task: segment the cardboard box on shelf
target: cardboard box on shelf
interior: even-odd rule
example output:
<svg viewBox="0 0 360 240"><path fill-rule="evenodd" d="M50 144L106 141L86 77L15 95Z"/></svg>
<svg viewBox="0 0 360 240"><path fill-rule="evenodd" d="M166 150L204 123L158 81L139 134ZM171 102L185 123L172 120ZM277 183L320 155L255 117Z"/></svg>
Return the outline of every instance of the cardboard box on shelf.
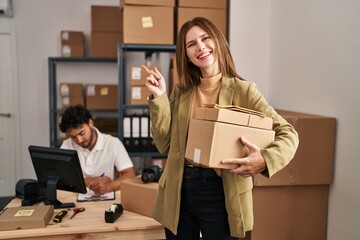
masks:
<svg viewBox="0 0 360 240"><path fill-rule="evenodd" d="M179 80L177 70L176 56L174 53L170 60L169 78L169 92L172 92L173 88L179 83Z"/></svg>
<svg viewBox="0 0 360 240"><path fill-rule="evenodd" d="M121 203L125 210L132 212L150 217L152 216L152 212L154 203L157 195L158 183L152 182L147 183L143 183L140 176L130 179L125 180L121 182Z"/></svg>
<svg viewBox="0 0 360 240"><path fill-rule="evenodd" d="M161 44L170 45L174 44L174 7L151 6L124 5L121 11L123 12L123 43L130 44Z"/></svg>
<svg viewBox="0 0 360 240"><path fill-rule="evenodd" d="M77 104L81 104L83 105L85 104L85 100L83 92L83 84L79 83L60 83L60 87L59 87L61 107L64 109L70 106L73 106Z"/></svg>
<svg viewBox="0 0 360 240"><path fill-rule="evenodd" d="M62 57L84 57L85 55L85 49L84 45L62 45L61 54Z"/></svg>
<svg viewBox="0 0 360 240"><path fill-rule="evenodd" d="M227 11L224 9L197 8L181 7L180 7L178 9L177 28L177 33L185 22L194 18L195 17L203 17L208 19L214 23L222 32L226 37L227 35Z"/></svg>
<svg viewBox="0 0 360 240"><path fill-rule="evenodd" d="M214 168L232 169L238 166L235 164L222 164L220 161L227 158L240 157L247 155L247 149L242 146L239 140L241 136L245 137L248 140L261 148L267 147L274 139L275 134L273 130L257 128L259 126L263 127L262 123L259 125L255 121L253 125L249 120L249 114L245 114L225 109L218 109L217 112L222 112L222 110L232 112L230 115L221 115L215 119L221 119L222 122L214 121L213 117L208 117L212 120L207 119L206 115L200 113L204 113L203 108L198 108L196 111L195 117L199 116L203 119L191 119L190 121L188 139L186 149L185 157L197 164ZM238 119L238 124L232 124L234 118ZM212 112L215 110L210 108L205 110L205 112ZM243 122L246 126L239 125Z"/></svg>
<svg viewBox="0 0 360 240"><path fill-rule="evenodd" d="M178 6L181 7L191 7L206 8L225 9L227 9L227 0L178 0Z"/></svg>
<svg viewBox="0 0 360 240"><path fill-rule="evenodd" d="M146 80L146 78L150 75L144 70L143 70L141 66L134 66L130 67L130 86L145 86ZM158 66L156 67L161 73L161 67L159 67ZM154 69L155 67L147 67L150 69Z"/></svg>
<svg viewBox="0 0 360 240"><path fill-rule="evenodd" d="M312 186L268 186L254 187L253 192L254 218L254 227L251 234L251 240L274 239L279 240L322 239L326 239L327 225L329 185L314 185Z"/></svg>
<svg viewBox="0 0 360 240"><path fill-rule="evenodd" d="M71 97L76 96L84 96L83 91L83 84L81 83L60 83L60 89L59 87L60 96L66 97L71 96Z"/></svg>
<svg viewBox="0 0 360 240"><path fill-rule="evenodd" d="M254 184L257 186L271 186L300 185L327 184L332 183L333 177L335 143L336 119L331 117L308 114L282 110L278 110L276 111L291 124L299 134L299 146L293 160L283 169L270 178L267 178L261 175L254 176Z"/></svg>
<svg viewBox="0 0 360 240"><path fill-rule="evenodd" d="M84 106L85 106L85 100L84 96L70 96L66 97L61 97L61 107L64 109L69 108L67 107L74 106L80 104Z"/></svg>
<svg viewBox="0 0 360 240"><path fill-rule="evenodd" d="M107 58L116 58L117 56L117 48L119 43L122 43L123 36L122 33L118 32L91 32L90 52L90 56L92 57Z"/></svg>
<svg viewBox="0 0 360 240"><path fill-rule="evenodd" d="M122 26L122 17L121 12L118 6L110 6L92 5L91 8L91 31L94 32L121 32L123 31Z"/></svg>
<svg viewBox="0 0 360 240"><path fill-rule="evenodd" d="M171 7L175 6L175 0L120 0L120 8L121 8L125 5L137 5L154 6L171 6Z"/></svg>
<svg viewBox="0 0 360 240"><path fill-rule="evenodd" d="M87 84L86 87L86 105L87 109L92 110L117 110L118 108L118 85L114 84Z"/></svg>
<svg viewBox="0 0 360 240"><path fill-rule="evenodd" d="M147 97L152 94L151 93L147 88L146 86L131 86L131 90L130 103L132 105L147 105Z"/></svg>
<svg viewBox="0 0 360 240"><path fill-rule="evenodd" d="M0 230L12 230L25 229L42 228L47 226L52 217L54 213L54 207L51 205L37 205L39 206L34 206L10 207L5 209L0 215Z"/></svg>
<svg viewBox="0 0 360 240"><path fill-rule="evenodd" d="M61 44L64 45L83 45L85 44L84 37L84 33L81 31L70 31L62 30L61 33Z"/></svg>
<svg viewBox="0 0 360 240"><path fill-rule="evenodd" d="M96 117L94 120L94 125L98 128L100 132L109 134L113 136L118 136L118 118L114 117Z"/></svg>
<svg viewBox="0 0 360 240"><path fill-rule="evenodd" d="M80 31L63 31L65 30L61 31L61 56L64 57L84 57L85 47L84 48L85 42L84 37L84 33Z"/></svg>

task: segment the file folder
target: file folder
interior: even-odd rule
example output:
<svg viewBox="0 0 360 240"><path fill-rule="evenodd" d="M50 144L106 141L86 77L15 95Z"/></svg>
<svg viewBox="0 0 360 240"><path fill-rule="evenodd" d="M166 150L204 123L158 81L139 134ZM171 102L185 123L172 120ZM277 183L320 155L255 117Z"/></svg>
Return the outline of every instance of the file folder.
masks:
<svg viewBox="0 0 360 240"><path fill-rule="evenodd" d="M131 146L131 118L128 116L124 116L123 121L123 141L124 147L125 147L127 151L132 151Z"/></svg>
<svg viewBox="0 0 360 240"><path fill-rule="evenodd" d="M141 129L140 134L140 151L143 152L147 152L149 148L148 146L149 144L150 139L149 128L149 116L142 116L141 118L140 125Z"/></svg>
<svg viewBox="0 0 360 240"><path fill-rule="evenodd" d="M130 118L132 119L131 123L131 145L132 151L136 152L140 151L140 118L138 115L134 115Z"/></svg>

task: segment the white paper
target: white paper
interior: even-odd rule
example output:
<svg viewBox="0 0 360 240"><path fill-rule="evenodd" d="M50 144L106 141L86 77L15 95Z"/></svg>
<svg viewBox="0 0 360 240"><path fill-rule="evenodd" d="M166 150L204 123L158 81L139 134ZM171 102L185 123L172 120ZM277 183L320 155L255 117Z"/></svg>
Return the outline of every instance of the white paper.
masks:
<svg viewBox="0 0 360 240"><path fill-rule="evenodd" d="M88 189L86 194L79 193L77 199L78 202L91 201L95 201L110 200L114 200L115 198L115 193L114 191L106 193L102 195L96 194L92 190Z"/></svg>

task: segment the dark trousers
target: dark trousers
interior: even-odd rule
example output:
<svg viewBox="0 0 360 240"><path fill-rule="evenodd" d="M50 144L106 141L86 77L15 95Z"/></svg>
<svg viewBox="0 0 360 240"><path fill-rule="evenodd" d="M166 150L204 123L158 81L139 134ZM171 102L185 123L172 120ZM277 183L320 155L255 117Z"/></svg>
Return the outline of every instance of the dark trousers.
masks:
<svg viewBox="0 0 360 240"><path fill-rule="evenodd" d="M223 189L222 178L217 175L214 170L210 169L197 167L195 168L185 167L182 187L180 213L177 235L172 234L168 229L165 229L166 239L169 240L200 240L200 231L203 240L223 240L238 239L230 237L230 233L225 204L224 191Z"/></svg>

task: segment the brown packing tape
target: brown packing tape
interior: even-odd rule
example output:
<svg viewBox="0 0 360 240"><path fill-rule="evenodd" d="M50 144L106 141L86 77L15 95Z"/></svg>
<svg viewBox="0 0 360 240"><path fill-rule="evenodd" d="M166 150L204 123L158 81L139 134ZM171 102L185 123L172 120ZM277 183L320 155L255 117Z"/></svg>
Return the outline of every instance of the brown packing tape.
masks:
<svg viewBox="0 0 360 240"><path fill-rule="evenodd" d="M216 104L203 104L203 107L208 108L226 109L230 110L235 111L246 113L259 116L262 117L266 117L266 115L264 113L249 109L233 105L223 106Z"/></svg>

